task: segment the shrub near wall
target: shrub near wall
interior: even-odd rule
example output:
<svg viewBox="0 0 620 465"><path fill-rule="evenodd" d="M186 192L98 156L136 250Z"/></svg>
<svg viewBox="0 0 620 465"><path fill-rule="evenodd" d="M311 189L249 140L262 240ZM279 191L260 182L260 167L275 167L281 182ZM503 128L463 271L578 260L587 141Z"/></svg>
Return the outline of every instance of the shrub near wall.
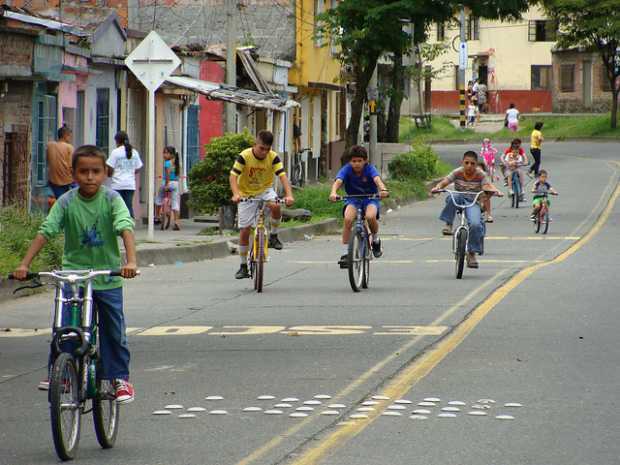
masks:
<svg viewBox="0 0 620 465"><path fill-rule="evenodd" d="M403 181L408 179L427 180L431 178L436 174L439 160L438 156L429 145L420 144L415 146L412 151L402 154L397 156L389 162L388 167L389 172L392 179Z"/></svg>

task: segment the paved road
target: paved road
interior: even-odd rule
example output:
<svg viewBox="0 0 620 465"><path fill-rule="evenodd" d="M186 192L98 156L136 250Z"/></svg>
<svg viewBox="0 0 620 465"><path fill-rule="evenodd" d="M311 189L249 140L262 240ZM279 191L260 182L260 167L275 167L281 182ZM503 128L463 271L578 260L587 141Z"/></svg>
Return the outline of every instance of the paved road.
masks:
<svg viewBox="0 0 620 465"><path fill-rule="evenodd" d="M553 200L551 234L543 239L534 235L525 209L511 210L506 201L495 201L495 224L490 226L480 270L466 270L463 281L454 280L448 240L440 237L437 215L443 199L439 198L389 212L384 222L385 257L373 263L371 290L353 295L343 272L334 264L340 252L338 237L321 237L289 245L268 264L266 292L258 296L251 291L251 283L232 280L239 258L144 269L142 277L126 284L126 298L136 402L122 409L122 434L113 450L98 449L89 421L84 421L79 463L168 464L365 464L409 463L416 464L615 464L620 453L617 402L620 361L617 272L620 203L605 211L618 180L618 144L546 144L543 162L561 196ZM49 296L43 295L1 305L0 327L14 329L0 334L0 464L54 464L45 394L36 391L36 384L45 374ZM442 398L424 421L408 418L414 407L407 404L402 416L378 416L390 403L382 400L368 420L349 421L361 403L376 393L417 403L427 397ZM194 419L151 415L169 403L227 410L228 416L200 414ZM319 394L332 395L305 418L289 418L288 412ZM299 398L281 415L241 412L246 406L269 408L285 397ZM485 397L496 401L485 417L467 416L474 402ZM455 419L436 417L449 400L467 402ZM447 160L457 160L464 146L437 147ZM318 415L331 403L343 404L338 417ZM523 408L503 408L505 402L519 402ZM496 414L514 415L514 420L496 420ZM274 401L257 401L259 395L274 395ZM205 401L211 394L225 397L220 401Z"/></svg>

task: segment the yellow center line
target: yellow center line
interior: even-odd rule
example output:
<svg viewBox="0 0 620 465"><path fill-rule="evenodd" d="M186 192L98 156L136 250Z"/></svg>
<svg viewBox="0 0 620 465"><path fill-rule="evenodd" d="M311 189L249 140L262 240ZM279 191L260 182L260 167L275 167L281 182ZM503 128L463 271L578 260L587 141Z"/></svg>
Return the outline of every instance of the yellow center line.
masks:
<svg viewBox="0 0 620 465"><path fill-rule="evenodd" d="M608 219L620 194L620 186L617 186L605 209L588 233L555 258L523 269L496 290L470 314L468 318L432 348L398 374L396 378L383 390L382 395L392 398L400 398L410 391L413 386L422 379L459 345L488 314L509 294L535 272L547 266L561 263L578 251L598 234ZM354 422L348 422L338 429L302 453L292 464L297 465L317 465L331 451L357 435L377 419L382 412L383 408L379 408L370 414L368 419ZM380 407L385 407L385 401Z"/></svg>
<svg viewBox="0 0 620 465"><path fill-rule="evenodd" d="M336 402L344 398L359 387L391 362L401 356L423 338L423 336L415 336L405 344L394 351L390 355L373 366L335 395L332 400ZM268 453L286 439L292 436L309 423L317 419L317 415L313 415L303 420L272 439L240 461L235 465L247 465L259 459ZM449 308L444 313L431 323L432 326L438 326L447 319L454 313L465 305L486 288L489 287L509 270L505 269L497 273L473 290L462 299Z"/></svg>

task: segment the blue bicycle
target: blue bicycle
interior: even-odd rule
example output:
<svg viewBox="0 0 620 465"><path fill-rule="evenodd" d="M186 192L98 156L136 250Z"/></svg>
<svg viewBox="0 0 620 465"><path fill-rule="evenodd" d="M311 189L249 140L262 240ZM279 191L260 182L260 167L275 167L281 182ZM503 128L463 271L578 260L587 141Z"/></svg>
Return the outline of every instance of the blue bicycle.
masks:
<svg viewBox="0 0 620 465"><path fill-rule="evenodd" d="M519 175L518 170L523 164L519 163L516 169L512 172L511 181L512 194L511 197L511 204L512 208L519 208L519 203L523 201L523 190L520 179Z"/></svg>
<svg viewBox="0 0 620 465"><path fill-rule="evenodd" d="M356 219L349 239L347 260L348 276L351 287L354 292L358 292L363 288L368 288L370 277L370 263L373 257L372 248L372 237L365 217L365 213L362 205L358 203L356 207L357 208ZM343 201L349 199L381 199L380 195L376 194L370 194L368 195L356 195L340 196L336 199Z"/></svg>

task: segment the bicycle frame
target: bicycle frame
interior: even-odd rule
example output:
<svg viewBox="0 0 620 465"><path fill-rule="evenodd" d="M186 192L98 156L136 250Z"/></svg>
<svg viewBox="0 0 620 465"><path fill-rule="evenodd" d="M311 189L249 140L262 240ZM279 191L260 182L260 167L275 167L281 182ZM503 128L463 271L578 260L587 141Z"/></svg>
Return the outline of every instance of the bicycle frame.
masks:
<svg viewBox="0 0 620 465"><path fill-rule="evenodd" d="M460 223L453 233L452 242L452 247L453 253L456 253L458 235L460 230L466 230L466 252L469 252L469 226L464 213L466 209L475 205L484 191L481 191L477 193L472 193L452 191L445 189L441 191L448 193L452 202L455 206L460 219ZM456 201L454 195L456 194L463 195L474 195L473 201L467 204L460 204Z"/></svg>
<svg viewBox="0 0 620 465"><path fill-rule="evenodd" d="M266 201L262 200L259 200L258 217L256 226L252 230L252 236L253 234L252 243L252 251L248 256L251 260L255 260L255 251L259 249L258 238L258 234L255 232L260 229L264 231L265 233L262 237L266 237L265 212L266 205ZM268 259L268 247L263 247L264 251L263 259L265 263Z"/></svg>

